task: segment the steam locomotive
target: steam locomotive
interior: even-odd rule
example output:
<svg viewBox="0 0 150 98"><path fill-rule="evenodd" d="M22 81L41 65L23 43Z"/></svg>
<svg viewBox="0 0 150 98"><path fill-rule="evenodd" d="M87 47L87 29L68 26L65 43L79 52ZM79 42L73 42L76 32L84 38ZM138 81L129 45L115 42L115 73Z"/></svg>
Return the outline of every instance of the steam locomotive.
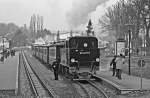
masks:
<svg viewBox="0 0 150 98"><path fill-rule="evenodd" d="M71 37L66 40L55 42L49 45L34 45L32 48L33 52L33 56L34 55L44 62L50 65L52 64L54 60L59 59L60 61L59 72L65 76L71 79L75 80L79 80L90 79L99 69L99 64L100 60L99 55L100 57L100 51L98 47L98 41L96 37L86 36L74 36L76 37Z"/></svg>

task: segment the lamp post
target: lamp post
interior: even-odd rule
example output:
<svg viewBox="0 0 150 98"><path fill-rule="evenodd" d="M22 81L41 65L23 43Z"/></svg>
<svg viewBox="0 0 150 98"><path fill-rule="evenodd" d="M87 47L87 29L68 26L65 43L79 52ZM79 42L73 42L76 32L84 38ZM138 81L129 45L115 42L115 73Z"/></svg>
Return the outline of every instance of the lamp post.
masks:
<svg viewBox="0 0 150 98"><path fill-rule="evenodd" d="M4 54L4 37L2 35L2 39L3 47L3 56Z"/></svg>
<svg viewBox="0 0 150 98"><path fill-rule="evenodd" d="M147 44L147 37L146 39L147 35L147 30L145 30L146 35L145 33L144 36L144 56L146 56L147 52L146 46ZM150 23L150 16L148 16L145 18L146 22L146 23ZM146 29L147 29L147 28L146 27Z"/></svg>
<svg viewBox="0 0 150 98"><path fill-rule="evenodd" d="M130 54L130 48L131 36L131 30L129 28L129 44L128 42L129 46L129 50L128 48L129 52L129 58L128 62L129 66L129 76L131 73L130 68L131 70L130 66L131 68L130 63L130 57L131 59Z"/></svg>
<svg viewBox="0 0 150 98"><path fill-rule="evenodd" d="M129 37L128 44L128 51L129 49L128 54L129 55L128 62L128 74L131 75L131 64L130 60L131 56L130 54L130 50L131 46L130 48L131 44L131 31L129 27L128 32ZM134 24L125 24L130 27L131 26Z"/></svg>

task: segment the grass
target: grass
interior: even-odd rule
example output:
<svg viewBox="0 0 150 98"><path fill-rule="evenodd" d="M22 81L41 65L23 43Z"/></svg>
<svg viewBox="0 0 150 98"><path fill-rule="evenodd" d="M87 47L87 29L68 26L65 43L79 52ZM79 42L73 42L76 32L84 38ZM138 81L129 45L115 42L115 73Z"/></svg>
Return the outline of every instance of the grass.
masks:
<svg viewBox="0 0 150 98"><path fill-rule="evenodd" d="M141 69L142 71L142 76L145 78L150 79L150 66L146 66L142 68L141 68L137 66L133 67L131 67L130 72L131 70L131 75L135 76L139 76L137 77L141 76ZM128 74L129 67L128 66L124 66L123 68L123 72ZM131 64L132 66L132 63ZM147 63L147 65L148 65L148 64Z"/></svg>
<svg viewBox="0 0 150 98"><path fill-rule="evenodd" d="M131 63L130 64L131 68L130 66L131 70L130 68L131 74L131 75L136 76L138 76L138 78L141 74L141 69L138 65L138 62L139 58L131 58ZM150 79L150 58L144 58L146 63L145 65L142 69L142 76L145 78ZM126 58L125 63L125 64L122 69L123 69L123 72L127 74L128 74L129 69L128 62L128 58ZM110 63L110 62L112 58L111 59L107 57L106 57L101 60L102 62L102 64L106 65L104 64Z"/></svg>

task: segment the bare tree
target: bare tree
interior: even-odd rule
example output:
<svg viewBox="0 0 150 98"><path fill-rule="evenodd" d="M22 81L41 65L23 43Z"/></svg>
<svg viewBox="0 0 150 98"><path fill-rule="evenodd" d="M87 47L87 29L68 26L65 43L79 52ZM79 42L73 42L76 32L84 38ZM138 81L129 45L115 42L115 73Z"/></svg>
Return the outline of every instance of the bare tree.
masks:
<svg viewBox="0 0 150 98"><path fill-rule="evenodd" d="M137 48L135 47L139 46L137 41L139 41L139 36L138 38L139 33L138 30L139 32L140 21L139 17L139 13L135 6L134 6L132 1L130 0L126 1L126 2L123 0L121 0L111 7L110 7L106 13L99 21L100 24L102 29L105 31L112 32L110 31L114 31L117 33L113 34L117 37L115 38L123 38L127 40L128 40L128 34L129 34L128 30L130 29L132 38L132 47L133 47ZM125 46L128 46L128 42L127 45Z"/></svg>
<svg viewBox="0 0 150 98"><path fill-rule="evenodd" d="M31 16L30 23L30 29L33 40L36 38L37 38L43 35L42 33L44 32L43 29L43 17L38 15L33 14L35 15Z"/></svg>
<svg viewBox="0 0 150 98"><path fill-rule="evenodd" d="M137 12L137 17L138 15L137 20L137 32L141 31L140 30L140 29L145 31L142 31L146 33L145 35L144 33L144 45L146 43L146 46L144 46L148 48L147 49L144 50L147 51L148 54L150 52L149 49L148 49L150 46L150 34L149 36L150 28L150 0L131 0L131 3ZM145 41L146 39L146 42Z"/></svg>

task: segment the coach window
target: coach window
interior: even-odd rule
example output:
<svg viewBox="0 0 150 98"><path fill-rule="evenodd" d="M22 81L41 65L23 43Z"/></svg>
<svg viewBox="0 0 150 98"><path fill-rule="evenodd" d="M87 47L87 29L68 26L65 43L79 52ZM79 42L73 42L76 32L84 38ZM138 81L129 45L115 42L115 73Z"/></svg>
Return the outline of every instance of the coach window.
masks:
<svg viewBox="0 0 150 98"><path fill-rule="evenodd" d="M95 43L96 42L92 41L92 48L95 48Z"/></svg>
<svg viewBox="0 0 150 98"><path fill-rule="evenodd" d="M96 40L91 40L91 48L95 48L98 47L97 42Z"/></svg>
<svg viewBox="0 0 150 98"><path fill-rule="evenodd" d="M46 47L45 49L45 56L46 54Z"/></svg>
<svg viewBox="0 0 150 98"><path fill-rule="evenodd" d="M78 46L78 44L76 40L74 39L72 39L70 44L71 46L71 48L77 48Z"/></svg>

